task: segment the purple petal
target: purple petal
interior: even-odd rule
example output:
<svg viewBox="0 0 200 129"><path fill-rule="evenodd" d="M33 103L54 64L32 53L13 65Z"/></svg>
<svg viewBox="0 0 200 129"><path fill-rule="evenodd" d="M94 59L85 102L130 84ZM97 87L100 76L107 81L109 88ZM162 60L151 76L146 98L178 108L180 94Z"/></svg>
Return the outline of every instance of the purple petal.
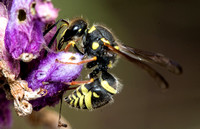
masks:
<svg viewBox="0 0 200 129"><path fill-rule="evenodd" d="M3 3L6 7L8 10L9 12L12 4L12 1L14 0L0 0L0 2L4 2Z"/></svg>
<svg viewBox="0 0 200 129"><path fill-rule="evenodd" d="M12 119L10 107L10 100L9 102L6 98L6 96L3 89L0 88L0 108L1 106L0 111L0 115L1 113L0 118L0 127L1 129L4 128L10 128L12 123Z"/></svg>
<svg viewBox="0 0 200 129"><path fill-rule="evenodd" d="M6 10L5 4L4 6L1 2L0 4L0 24L1 22L0 27L0 59L2 59L6 62L4 63L7 63L8 69L12 69L10 70L16 75L20 74L19 73L19 63L18 61L14 61L11 57L10 55L9 57L9 52L8 54L5 48L4 41L5 32L8 21L7 8Z"/></svg>
<svg viewBox="0 0 200 129"><path fill-rule="evenodd" d="M46 43L43 36L43 30L46 24L55 20L57 16L58 11L54 11L51 2L48 2L40 0L35 1L31 0L13 0L11 9L9 13L9 19L8 24L6 29L5 40L5 46L8 51L15 60L17 60L21 59L21 55L24 53L30 53L34 55L34 57L40 56L39 55L39 54L42 48L42 44L46 44ZM36 8L36 7L39 8L43 6L45 6L46 12L54 12L54 14L50 15L42 15L43 12L38 12Z"/></svg>
<svg viewBox="0 0 200 129"><path fill-rule="evenodd" d="M57 53L52 53L48 55L46 59L41 60L40 64L37 69L32 72L28 77L27 79L26 79L29 84L29 88L33 89L34 90L40 88L46 89L48 91L46 96L43 97L35 100L29 101L32 103L34 110L38 110L47 105L52 106L57 103L59 102L60 96L63 92L67 90L68 86L69 85L64 84L64 83L73 81L74 80L79 76L82 69L82 65L68 64L64 64L56 62L56 59L66 62L66 61L70 61L71 57L75 57L76 58L72 61L75 62L80 62L83 56L78 54L75 54L67 52L61 52ZM42 83L47 83L46 85Z"/></svg>
<svg viewBox="0 0 200 129"><path fill-rule="evenodd" d="M55 21L55 20L58 16L59 9L55 9L53 5L50 1L38 0L37 1L37 3L35 8L38 16L39 17L41 18L42 22L49 23L51 23Z"/></svg>
<svg viewBox="0 0 200 129"><path fill-rule="evenodd" d="M0 27L0 49L1 55L2 57L3 49L5 48L4 45L4 41L5 31L7 24L8 20L7 16L8 18L7 14L7 10L4 4L0 2L0 24L1 22Z"/></svg>

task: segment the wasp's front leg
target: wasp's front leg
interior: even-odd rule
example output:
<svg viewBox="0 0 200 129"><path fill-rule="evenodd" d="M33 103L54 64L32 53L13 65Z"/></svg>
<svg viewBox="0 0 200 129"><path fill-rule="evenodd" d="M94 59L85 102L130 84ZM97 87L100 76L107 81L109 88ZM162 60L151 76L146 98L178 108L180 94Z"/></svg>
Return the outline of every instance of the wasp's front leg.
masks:
<svg viewBox="0 0 200 129"><path fill-rule="evenodd" d="M71 62L73 61L68 62L64 62L57 59L56 58L56 62L64 64L72 64L79 65L90 62L98 60L97 59L97 57L95 55L94 57L80 61L81 62Z"/></svg>

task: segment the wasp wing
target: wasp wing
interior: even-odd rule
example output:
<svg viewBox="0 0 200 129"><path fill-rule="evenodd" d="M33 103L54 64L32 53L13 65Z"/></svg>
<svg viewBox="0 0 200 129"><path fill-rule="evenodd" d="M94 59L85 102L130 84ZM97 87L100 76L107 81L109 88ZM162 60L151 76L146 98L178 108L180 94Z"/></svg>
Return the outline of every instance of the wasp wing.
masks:
<svg viewBox="0 0 200 129"><path fill-rule="evenodd" d="M182 69L180 65L174 61L170 59L159 53L155 53L142 50L134 48L120 44L119 43L120 51L126 55L136 59L138 60L145 61L157 64L168 69L168 71L169 71L175 74L180 74L182 73Z"/></svg>
<svg viewBox="0 0 200 129"><path fill-rule="evenodd" d="M107 44L103 44L106 46L112 51L119 54L120 55L126 58L130 61L146 71L146 73L147 71L149 75L154 78L154 79L159 86L164 89L168 88L169 84L168 86L168 83L163 76L150 66L145 63L146 62L141 62L139 58L138 57L134 57L134 55L129 55L131 54L124 51L118 50L111 46Z"/></svg>

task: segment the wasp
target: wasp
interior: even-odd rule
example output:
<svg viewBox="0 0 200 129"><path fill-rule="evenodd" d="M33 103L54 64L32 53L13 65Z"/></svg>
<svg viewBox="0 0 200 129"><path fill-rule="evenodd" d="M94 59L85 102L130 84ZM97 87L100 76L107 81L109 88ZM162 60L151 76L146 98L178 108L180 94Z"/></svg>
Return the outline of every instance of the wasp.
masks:
<svg viewBox="0 0 200 129"><path fill-rule="evenodd" d="M92 72L88 75L91 80L80 86L70 95L65 99L72 107L83 109L87 109L91 110L100 107L104 105L112 100L112 96L118 92L116 85L117 80L115 77L108 73L108 69L112 68L116 62L118 55L125 57L127 59L147 72L150 76L154 78L158 85L162 88L168 88L168 83L162 75L146 63L153 63L161 66L167 69L171 72L175 74L182 74L182 68L179 64L165 56L159 53L150 52L130 47L119 42L111 31L105 27L101 25L94 25L89 29L88 24L83 18L75 18L69 22L62 19L57 22L43 33L46 33L55 26L61 21L64 22L58 29L51 41L50 44L51 45L60 31L63 26L67 26L65 30L64 30L58 43L57 49L62 51L63 45L67 44L64 49L66 52L70 46L73 46L74 50L86 56L86 58L80 62L74 64L78 65L83 63L87 63L86 66L88 68L94 68ZM80 43L82 46L82 50L79 50L77 46ZM55 60L61 63L67 64L71 62L64 62L57 60ZM101 77L97 77L99 72L101 72ZM114 89L112 94L108 89ZM108 88L103 87L105 82L106 84ZM105 75L108 79L102 79ZM71 84L81 84L72 82Z"/></svg>

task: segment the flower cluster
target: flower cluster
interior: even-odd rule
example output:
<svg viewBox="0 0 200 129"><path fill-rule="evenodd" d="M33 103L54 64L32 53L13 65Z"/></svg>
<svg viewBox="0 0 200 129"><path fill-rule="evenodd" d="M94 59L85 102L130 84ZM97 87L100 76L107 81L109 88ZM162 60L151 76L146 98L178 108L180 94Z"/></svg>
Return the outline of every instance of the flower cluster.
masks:
<svg viewBox="0 0 200 129"><path fill-rule="evenodd" d="M44 46L47 46L56 31L56 28L53 29L43 37L43 33L47 26L54 23L58 15L58 9L54 8L50 0L0 0L0 70L0 95L1 105L0 111L2 115L0 117L0 127L9 127L11 124L11 118L9 104L13 102L14 104L14 108L19 116L24 116L32 113L32 110L39 110L47 105L52 106L59 102L61 96L68 88L67 82L70 82L74 80L79 76L82 69L82 65L66 64L62 64L55 61L57 59L63 62L71 62L76 63L81 61L83 56L79 54L67 52L56 52L56 40L51 48L52 51L45 54Z"/></svg>

